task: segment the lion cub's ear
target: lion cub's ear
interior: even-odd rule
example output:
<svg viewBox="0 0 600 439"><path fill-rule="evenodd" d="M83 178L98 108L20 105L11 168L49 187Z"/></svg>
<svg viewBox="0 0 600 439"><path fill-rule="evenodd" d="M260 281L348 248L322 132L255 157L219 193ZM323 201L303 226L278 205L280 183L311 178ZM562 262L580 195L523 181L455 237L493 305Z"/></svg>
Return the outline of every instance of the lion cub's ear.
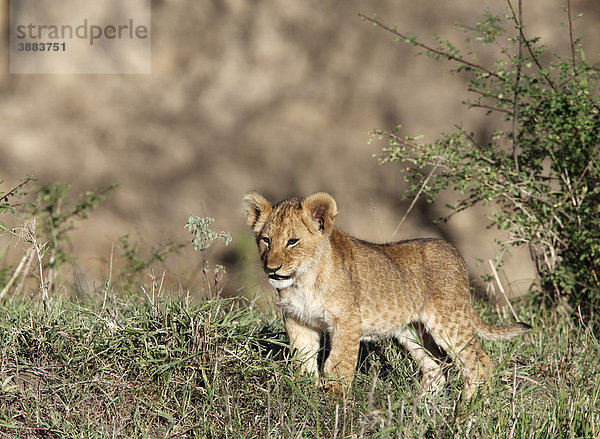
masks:
<svg viewBox="0 0 600 439"><path fill-rule="evenodd" d="M266 219L272 210L271 204L257 192L250 192L244 196L243 200L244 206L247 216L247 222L249 226L253 228L254 232L258 233L261 229Z"/></svg>
<svg viewBox="0 0 600 439"><path fill-rule="evenodd" d="M323 192L319 192L305 198L304 202L304 206L313 222L313 224L319 232L324 233L329 232L334 223L335 216L337 215L337 206L335 200L328 194Z"/></svg>

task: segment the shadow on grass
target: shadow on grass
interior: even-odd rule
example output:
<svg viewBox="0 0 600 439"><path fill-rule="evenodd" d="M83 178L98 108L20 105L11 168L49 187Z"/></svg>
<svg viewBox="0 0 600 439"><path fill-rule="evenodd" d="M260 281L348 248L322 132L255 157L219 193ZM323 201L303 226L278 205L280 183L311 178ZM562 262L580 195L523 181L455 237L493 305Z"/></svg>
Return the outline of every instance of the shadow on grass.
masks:
<svg viewBox="0 0 600 439"><path fill-rule="evenodd" d="M255 335L252 341L252 347L262 358L269 358L275 361L290 361L291 353L288 337L286 331L281 331L277 325L270 323L262 327ZM361 341L359 351L357 365L357 371L363 374L368 374L375 368L380 379L385 380L395 373L395 368L385 351L390 348L387 343L380 341L373 341L367 342ZM419 325L414 325L416 331L419 335L426 350L443 363L449 363L448 355L437 346L430 335ZM321 370L331 350L329 333L321 333L320 350L318 354L318 363ZM402 347L398 345L398 355L403 355L403 361L414 364L414 361Z"/></svg>

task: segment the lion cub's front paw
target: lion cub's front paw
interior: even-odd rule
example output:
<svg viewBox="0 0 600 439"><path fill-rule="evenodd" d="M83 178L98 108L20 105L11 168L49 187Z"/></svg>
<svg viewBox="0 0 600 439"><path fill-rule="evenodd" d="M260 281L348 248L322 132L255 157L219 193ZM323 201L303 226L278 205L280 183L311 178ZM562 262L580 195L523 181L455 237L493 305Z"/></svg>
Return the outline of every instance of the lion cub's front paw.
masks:
<svg viewBox="0 0 600 439"><path fill-rule="evenodd" d="M423 374L421 381L422 392L436 393L446 384L446 379L441 369L437 370L432 370L427 372Z"/></svg>

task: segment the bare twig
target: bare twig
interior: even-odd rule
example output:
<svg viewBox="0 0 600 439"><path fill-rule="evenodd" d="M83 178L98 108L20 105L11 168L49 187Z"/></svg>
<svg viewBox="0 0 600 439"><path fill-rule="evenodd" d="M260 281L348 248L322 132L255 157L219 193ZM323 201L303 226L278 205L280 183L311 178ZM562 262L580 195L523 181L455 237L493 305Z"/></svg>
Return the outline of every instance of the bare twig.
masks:
<svg viewBox="0 0 600 439"><path fill-rule="evenodd" d="M571 9L571 5L570 0L567 0L566 5L567 10L568 24L570 43L572 63L573 73L575 75L576 66L575 55L575 46L573 36L572 20Z"/></svg>
<svg viewBox="0 0 600 439"><path fill-rule="evenodd" d="M495 279L500 291L504 297L508 306L512 313L514 318L518 321L518 318L516 313L504 289L500 280L495 266L491 259L489 259L489 264L492 270Z"/></svg>
<svg viewBox="0 0 600 439"><path fill-rule="evenodd" d="M520 41L524 42L527 49L533 61L534 61L540 72L550 87L556 92L558 92L551 78L547 74L543 73L543 68L537 57L534 53L530 43L526 38L524 34L522 26L519 25L520 22L512 4L510 0L506 0L512 13L513 19L517 25L520 35Z"/></svg>
<svg viewBox="0 0 600 439"><path fill-rule="evenodd" d="M574 82L583 94L593 107L600 111L600 107L596 103L589 95L586 91L575 78L576 74L576 69L575 46L575 41L573 37L573 21L571 11L571 5L570 0L567 0L567 13L569 34L571 51L571 55L572 67L573 71L572 73Z"/></svg>
<svg viewBox="0 0 600 439"><path fill-rule="evenodd" d="M30 248L28 251L29 254L26 265L23 271L22 272L21 278L18 285L13 293L13 296L18 296L24 285L27 277L30 272L32 261L33 263L34 255L33 248Z"/></svg>
<svg viewBox="0 0 600 439"><path fill-rule="evenodd" d="M467 102L468 105L474 108L479 108L486 109L491 111L495 111L508 114L513 114L514 116L514 112L501 108L491 106L482 104L474 103Z"/></svg>
<svg viewBox="0 0 600 439"><path fill-rule="evenodd" d="M521 187L519 189L521 193L521 194L540 202L545 205L549 207L556 208L555 204L538 196L537 196ZM574 218L563 210L559 208L555 210L564 216L571 221L574 221Z"/></svg>
<svg viewBox="0 0 600 439"><path fill-rule="evenodd" d="M103 311L106 308L107 298L109 290L112 288L112 281L113 265L114 247L111 243L110 265L109 266L109 275L104 288L104 295L102 307Z"/></svg>
<svg viewBox="0 0 600 439"><path fill-rule="evenodd" d="M490 96L490 93L486 91L479 90L470 85L469 85L467 89L468 92L474 93L480 95L479 99L486 98L493 98L496 102L500 102L510 104L512 104L512 99L505 98L501 98L497 96Z"/></svg>
<svg viewBox="0 0 600 439"><path fill-rule="evenodd" d="M413 199L409 207L392 234L390 239L393 239L396 234L397 233L407 217L412 210L424 189L433 174L438 167L438 163L436 163L428 175L423 182L417 193Z"/></svg>
<svg viewBox="0 0 600 439"><path fill-rule="evenodd" d="M449 53L434 48L423 43L421 43L405 35L400 33L395 29L389 27L380 22L376 18L370 17L362 13L358 13L359 17L374 24L404 40L411 41L417 46L422 48L429 52L439 55L451 61L455 61L466 66L482 71L504 82L506 80L496 73L480 65L455 56Z"/></svg>
<svg viewBox="0 0 600 439"><path fill-rule="evenodd" d="M44 252L46 245L45 243L40 245L36 233L36 219L32 219L29 223L25 224L22 230L26 239L31 243L36 256L37 256L39 273L40 290L42 294L42 300L44 312L48 312L48 301L49 297L47 285L44 279L43 266L43 262Z"/></svg>
<svg viewBox="0 0 600 439"><path fill-rule="evenodd" d="M334 430L334 434L333 438L336 439L338 434L339 410L339 404L336 404L335 409L335 417Z"/></svg>
<svg viewBox="0 0 600 439"><path fill-rule="evenodd" d="M515 171L519 174L519 164L517 150L518 143L517 134L517 123L519 111L519 89L522 65L522 55L523 37L521 32L518 41L519 41L518 52L517 69L514 87L513 109L512 120L512 153ZM519 16L517 26L520 31L522 28L522 0L519 0L518 5L518 12Z"/></svg>
<svg viewBox="0 0 600 439"><path fill-rule="evenodd" d="M12 285L29 259L32 253L33 248L29 248L22 258L12 275L8 282L4 287L0 293L0 300L5 295ZM26 273L23 274L26 275Z"/></svg>

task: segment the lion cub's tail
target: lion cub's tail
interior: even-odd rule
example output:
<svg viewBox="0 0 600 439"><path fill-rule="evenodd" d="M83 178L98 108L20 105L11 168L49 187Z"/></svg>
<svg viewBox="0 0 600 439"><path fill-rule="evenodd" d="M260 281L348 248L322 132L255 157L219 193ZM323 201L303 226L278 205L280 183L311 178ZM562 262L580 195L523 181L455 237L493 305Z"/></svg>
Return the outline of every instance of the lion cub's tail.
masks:
<svg viewBox="0 0 600 439"><path fill-rule="evenodd" d="M509 339L515 336L526 333L532 326L522 322L518 322L513 324L500 326L491 325L485 322L483 319L479 318L476 327L477 334L481 337L488 340L496 340Z"/></svg>

